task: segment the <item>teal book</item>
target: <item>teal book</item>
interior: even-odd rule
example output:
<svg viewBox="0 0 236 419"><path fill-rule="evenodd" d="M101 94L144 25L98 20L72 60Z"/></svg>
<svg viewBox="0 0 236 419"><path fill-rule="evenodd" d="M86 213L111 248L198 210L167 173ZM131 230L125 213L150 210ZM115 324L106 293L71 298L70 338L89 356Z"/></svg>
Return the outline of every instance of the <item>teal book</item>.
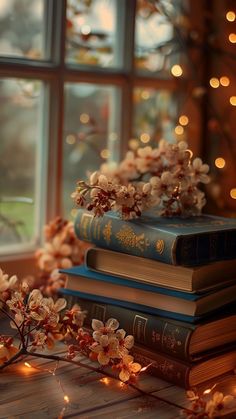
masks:
<svg viewBox="0 0 236 419"><path fill-rule="evenodd" d="M80 208L75 221L75 233L81 239L92 243L100 247L105 248L124 253L156 260L169 264L177 265L194 266L206 264L217 260L234 259L236 256L236 219L231 219L222 217L206 215L186 218L167 218L155 216L155 214L149 214L138 219L127 221L122 220L117 214L111 212L107 213L102 217L94 217L92 213Z"/></svg>
<svg viewBox="0 0 236 419"><path fill-rule="evenodd" d="M200 293L189 293L138 282L125 278L116 277L111 275L107 275L86 269L84 266L73 267L59 271L67 275L67 279L64 292L69 291L74 293L82 298L93 300L99 302L108 302L111 304L136 310L178 319L195 322L202 318L223 307L236 301L236 284L231 285L220 289L217 288L214 292Z"/></svg>

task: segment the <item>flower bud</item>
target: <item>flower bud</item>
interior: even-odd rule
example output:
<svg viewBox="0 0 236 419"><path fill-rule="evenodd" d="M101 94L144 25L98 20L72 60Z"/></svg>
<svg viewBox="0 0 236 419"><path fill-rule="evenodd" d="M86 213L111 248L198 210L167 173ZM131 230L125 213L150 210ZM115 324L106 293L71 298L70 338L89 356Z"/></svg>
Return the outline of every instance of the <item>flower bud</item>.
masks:
<svg viewBox="0 0 236 419"><path fill-rule="evenodd" d="M95 185L97 183L99 175L97 171L96 171L92 173L90 177L90 183L91 185Z"/></svg>
<svg viewBox="0 0 236 419"><path fill-rule="evenodd" d="M143 193L145 193L145 194L149 192L150 192L151 188L151 184L150 183L146 183L145 185L144 183L143 189Z"/></svg>

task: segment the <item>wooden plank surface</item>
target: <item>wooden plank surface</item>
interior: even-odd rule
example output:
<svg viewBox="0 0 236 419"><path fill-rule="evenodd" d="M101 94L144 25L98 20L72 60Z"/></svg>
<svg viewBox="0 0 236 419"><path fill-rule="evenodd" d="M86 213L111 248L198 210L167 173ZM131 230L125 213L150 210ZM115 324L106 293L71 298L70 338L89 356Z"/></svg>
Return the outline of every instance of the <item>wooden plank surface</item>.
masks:
<svg viewBox="0 0 236 419"><path fill-rule="evenodd" d="M64 418L107 418L111 417L116 419L136 417L170 419L178 418L181 409L168 404L169 400L183 407L188 405L185 395L185 391L164 381L157 379L146 374L140 377L138 384L141 389L147 391L151 396L143 396L137 391L126 385L123 385L116 380L109 378L104 379L103 375L89 371L83 367L79 367L61 362L56 372L56 378L45 370L55 368L55 361L31 358L30 363L43 369L42 371L26 367L23 362L11 366L0 373L0 419L45 419L58 417L64 405L63 394L55 378L60 380L65 392L69 396L70 401L64 414ZM235 392L236 377L223 378L219 387L219 391ZM161 397L162 401L154 399L151 394ZM227 417L236 418L236 411ZM89 359L81 358L85 362L90 363Z"/></svg>
<svg viewBox="0 0 236 419"><path fill-rule="evenodd" d="M56 366L56 362L44 359L31 357L27 359L31 364L40 367L42 371L24 366L24 362L17 363L0 372L0 419L47 419L57 418L65 405L63 398L64 395L56 379L60 380L65 393L69 395L70 401L64 413L64 418L88 418L115 419L143 417L142 418L174 419L179 417L181 408L189 406L184 390L164 381L151 376L145 373L141 375L137 385L142 390L150 394L144 397L136 390L127 385L123 385L115 379L104 379L103 374L92 372L85 368L62 362L61 361L56 372L56 378L45 370L52 369ZM227 394L236 394L236 375L231 375L218 380L217 390ZM231 410L224 417L236 419L236 411ZM86 364L92 363L89 359L81 357L82 362ZM63 355L60 344L56 353ZM203 389L210 387L212 383L204 384ZM161 397L161 402L150 395ZM173 406L168 403L174 403L180 407ZM3 323L1 320L1 332ZM6 326L3 330L6 334Z"/></svg>
<svg viewBox="0 0 236 419"><path fill-rule="evenodd" d="M57 417L64 405L63 398L63 393L55 378L48 372L26 367L23 362L11 366L0 373L0 418L20 418L24 419L37 418L50 418ZM60 380L65 392L69 395L71 402L67 407L66 414L75 417L75 415L84 415L91 411L109 406L114 406L124 401L140 398L140 393L126 385L122 385L116 380L108 378L104 378L102 374L91 372L84 368L79 367L61 362L56 372L56 377ZM161 380L158 380L145 374L140 383L140 388L146 391L151 391L162 389L170 385ZM53 369L57 363L53 361L32 358L29 362L32 366L34 365L43 369ZM90 362L86 359L82 360L86 362Z"/></svg>

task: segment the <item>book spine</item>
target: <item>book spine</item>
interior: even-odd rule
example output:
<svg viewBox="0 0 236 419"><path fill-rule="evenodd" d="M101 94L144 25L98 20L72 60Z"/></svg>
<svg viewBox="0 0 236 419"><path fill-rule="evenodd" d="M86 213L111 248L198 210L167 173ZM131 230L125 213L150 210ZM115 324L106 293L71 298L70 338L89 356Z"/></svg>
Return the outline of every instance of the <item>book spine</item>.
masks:
<svg viewBox="0 0 236 419"><path fill-rule="evenodd" d="M183 236L179 238L178 243L178 247L176 250L176 259L178 264L190 266L197 266L206 263L208 263L226 259L231 259L235 258L236 248L236 233L233 231L217 231L219 232L214 232L195 235Z"/></svg>
<svg viewBox="0 0 236 419"><path fill-rule="evenodd" d="M94 217L92 213L82 209L79 209L75 222L75 233L79 239L91 242L100 247L106 248L117 251L134 255L161 261L162 262L175 265L176 263L176 247L177 241L176 236L170 233L150 228L146 228L142 225L131 221L129 222L105 214L103 217Z"/></svg>
<svg viewBox="0 0 236 419"><path fill-rule="evenodd" d="M85 326L91 326L92 319L95 318L104 322L110 318L114 318L118 319L121 328L124 328L127 334L133 335L136 343L144 345L152 350L165 353L185 361L191 361L191 357L189 354L189 345L193 329L194 328L181 326L181 322L168 320L160 317L146 314L107 304L96 303L90 300L82 300L75 296L65 296L70 307L77 302L82 309L87 311L85 322Z"/></svg>
<svg viewBox="0 0 236 419"><path fill-rule="evenodd" d="M148 373L149 373L160 379L162 379L171 383L182 387L186 389L190 387L189 379L189 375L191 368L191 366L175 359L170 358L165 356L165 354L157 353L152 353L140 347L135 346L132 353L136 362L140 363L143 367L148 366Z"/></svg>

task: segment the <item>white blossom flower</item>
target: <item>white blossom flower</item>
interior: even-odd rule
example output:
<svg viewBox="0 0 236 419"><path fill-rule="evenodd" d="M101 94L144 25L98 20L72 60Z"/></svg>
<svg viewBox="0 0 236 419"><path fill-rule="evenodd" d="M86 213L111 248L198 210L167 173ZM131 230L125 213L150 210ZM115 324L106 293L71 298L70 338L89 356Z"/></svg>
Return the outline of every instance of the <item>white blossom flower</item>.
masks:
<svg viewBox="0 0 236 419"><path fill-rule="evenodd" d="M14 275L9 278L9 275L3 273L2 269L0 269L0 294L8 290L10 290L14 289L18 281L18 279L16 275Z"/></svg>
<svg viewBox="0 0 236 419"><path fill-rule="evenodd" d="M123 178L127 178L131 180L136 178L138 177L137 162L135 155L132 151L128 151L126 155L124 160L120 163L120 176Z"/></svg>
<svg viewBox="0 0 236 419"><path fill-rule="evenodd" d="M111 359L119 358L119 343L118 339L114 337L110 337L107 335L103 335L99 338L100 339L93 344L92 344L90 348L92 352L94 352L99 355L98 356L97 358L98 362L102 365L108 365Z"/></svg>
<svg viewBox="0 0 236 419"><path fill-rule="evenodd" d="M129 355L124 355L119 365L120 365L121 370L119 374L119 377L121 381L126 382L131 378L129 377L133 374L137 374L141 369L141 365L138 363L132 361L134 360L133 356Z"/></svg>
<svg viewBox="0 0 236 419"><path fill-rule="evenodd" d="M158 172L161 168L162 164L160 156L160 152L158 148L154 149L153 149L149 146L145 146L147 147L139 148L137 151L137 168L140 173L151 172L149 173L154 173Z"/></svg>
<svg viewBox="0 0 236 419"><path fill-rule="evenodd" d="M205 184L209 183L210 180L208 175L207 174L209 171L209 167L207 164L203 164L202 160L199 158L195 158L192 163L193 170L193 174L194 182L196 183L201 182Z"/></svg>
<svg viewBox="0 0 236 419"><path fill-rule="evenodd" d="M99 341L102 335L107 335L109 336L113 335L116 330L117 330L119 326L119 322L115 319L114 318L109 318L105 324L102 321L95 319L92 320L92 328L94 331L93 333L93 337L95 341Z"/></svg>
<svg viewBox="0 0 236 419"><path fill-rule="evenodd" d="M208 415L209 418L213 418L218 416L221 411L225 408L229 408L233 405L235 404L235 399L232 395L228 395L224 396L223 393L219 392L215 392L212 397L212 399L207 402L205 410Z"/></svg>
<svg viewBox="0 0 236 419"><path fill-rule="evenodd" d="M120 329L115 332L115 336L118 340L119 342L119 352L122 356L126 354L128 354L129 350L133 347L134 343L134 337L131 335L124 336L126 335L126 333L124 329Z"/></svg>

